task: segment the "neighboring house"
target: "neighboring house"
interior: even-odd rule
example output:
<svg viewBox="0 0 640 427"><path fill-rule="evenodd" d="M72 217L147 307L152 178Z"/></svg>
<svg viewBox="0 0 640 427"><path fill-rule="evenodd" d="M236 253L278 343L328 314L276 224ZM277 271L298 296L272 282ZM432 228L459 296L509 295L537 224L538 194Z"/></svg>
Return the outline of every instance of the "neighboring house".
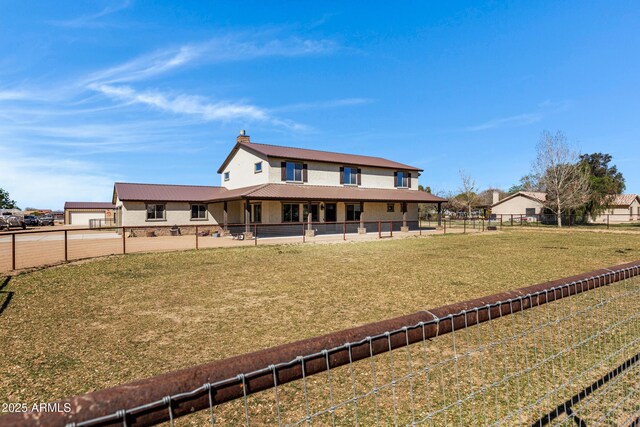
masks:
<svg viewBox="0 0 640 427"><path fill-rule="evenodd" d="M66 202L64 206L64 223L67 225L73 225L90 226L90 220L101 220L101 225L113 225L113 220L115 207L113 203L109 202Z"/></svg>
<svg viewBox="0 0 640 427"><path fill-rule="evenodd" d="M544 192L539 192L519 191L498 201L499 196L496 191L493 194L494 203L491 207L491 213L497 215L508 215L506 214L520 215L528 217L535 217L535 216L543 213L546 196Z"/></svg>
<svg viewBox="0 0 640 427"><path fill-rule="evenodd" d="M285 224L301 223L309 221L321 223L353 221L403 220L418 223L418 203L433 203L439 207L447 200L419 190L417 179L422 169L382 158L253 143L242 131L235 145L218 170L221 177L221 186L204 186L115 183L113 201L116 207L116 223L123 226L184 225L216 225L243 224L247 226L254 223Z"/></svg>
<svg viewBox="0 0 640 427"><path fill-rule="evenodd" d="M616 195L610 205L611 207L602 214L597 216L592 222L601 222L618 223L636 220L640 220L640 196L636 194L619 194L621 195Z"/></svg>

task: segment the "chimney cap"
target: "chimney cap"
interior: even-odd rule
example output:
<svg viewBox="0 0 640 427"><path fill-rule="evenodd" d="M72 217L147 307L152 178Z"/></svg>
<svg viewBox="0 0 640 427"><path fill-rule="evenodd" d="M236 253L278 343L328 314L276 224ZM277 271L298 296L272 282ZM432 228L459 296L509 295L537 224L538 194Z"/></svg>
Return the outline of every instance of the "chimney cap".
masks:
<svg viewBox="0 0 640 427"><path fill-rule="evenodd" d="M240 136L244 136L246 135L246 131L243 129L241 129L240 132Z"/></svg>

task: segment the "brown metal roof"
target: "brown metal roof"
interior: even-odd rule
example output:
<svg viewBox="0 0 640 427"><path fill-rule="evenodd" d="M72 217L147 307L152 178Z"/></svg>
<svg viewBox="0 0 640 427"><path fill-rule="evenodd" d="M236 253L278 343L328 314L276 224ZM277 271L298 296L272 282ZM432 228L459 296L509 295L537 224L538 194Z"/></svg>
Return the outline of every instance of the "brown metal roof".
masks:
<svg viewBox="0 0 640 427"><path fill-rule="evenodd" d="M288 200L316 200L339 201L379 201L384 202L389 201L431 203L444 202L447 200L422 191L403 189L387 189L352 187L282 184L265 184L257 186L248 187L232 190L222 196L224 200L242 198ZM217 200L211 198L212 202Z"/></svg>
<svg viewBox="0 0 640 427"><path fill-rule="evenodd" d="M114 209L115 207L113 203L109 202L65 202L64 209Z"/></svg>
<svg viewBox="0 0 640 427"><path fill-rule="evenodd" d="M127 201L144 201L185 202L204 201L214 199L228 191L225 187L209 186L175 185L153 184L127 183L115 183L114 188L114 200L116 195L120 200Z"/></svg>
<svg viewBox="0 0 640 427"><path fill-rule="evenodd" d="M640 197L636 194L618 194L620 195L615 195L615 197L611 203L611 205L616 206L630 206L633 202L636 199Z"/></svg>
<svg viewBox="0 0 640 427"><path fill-rule="evenodd" d="M546 193L542 192L523 191L519 191L515 193L498 201L498 202L491 206L494 207L507 201L520 196L536 201L543 204L546 200Z"/></svg>
<svg viewBox="0 0 640 427"><path fill-rule="evenodd" d="M264 184L229 190L223 187L203 186L169 185L116 183L114 190L120 200L126 201L187 202L214 202L249 198L256 199L310 200L361 201L393 201L429 203L445 202L447 200L422 191L402 189L386 189L351 187L281 184Z"/></svg>
<svg viewBox="0 0 640 427"><path fill-rule="evenodd" d="M317 150L271 145L263 144L238 142L218 170L218 173L222 173L224 169L235 153L240 147L244 148L251 152L255 152L263 155L267 157L335 163L348 165L369 166L382 168L415 171L421 172L421 169L408 165L378 157L340 153Z"/></svg>

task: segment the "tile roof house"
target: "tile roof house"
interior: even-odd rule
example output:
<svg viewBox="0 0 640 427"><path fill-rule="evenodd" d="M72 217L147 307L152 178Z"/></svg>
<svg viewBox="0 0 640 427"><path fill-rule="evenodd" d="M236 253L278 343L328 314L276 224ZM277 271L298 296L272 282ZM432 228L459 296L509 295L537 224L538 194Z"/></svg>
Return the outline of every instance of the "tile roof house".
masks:
<svg viewBox="0 0 640 427"><path fill-rule="evenodd" d="M147 226L158 224L220 225L241 224L248 226L255 223L290 224L307 222L332 223L347 221L365 221L392 220L418 223L418 203L431 203L439 205L447 200L419 190L417 181L422 169L383 158L253 143L242 130L234 146L217 171L221 176L221 186L204 186L114 183L113 203L116 207L116 223L123 226Z"/></svg>

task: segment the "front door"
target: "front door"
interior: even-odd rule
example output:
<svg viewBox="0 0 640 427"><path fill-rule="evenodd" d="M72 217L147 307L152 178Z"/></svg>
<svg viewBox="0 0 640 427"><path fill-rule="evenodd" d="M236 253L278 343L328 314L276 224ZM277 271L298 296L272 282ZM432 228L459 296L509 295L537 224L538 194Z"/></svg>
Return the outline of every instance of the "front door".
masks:
<svg viewBox="0 0 640 427"><path fill-rule="evenodd" d="M326 203L325 206L325 222L333 222L337 221L337 208L335 203Z"/></svg>

